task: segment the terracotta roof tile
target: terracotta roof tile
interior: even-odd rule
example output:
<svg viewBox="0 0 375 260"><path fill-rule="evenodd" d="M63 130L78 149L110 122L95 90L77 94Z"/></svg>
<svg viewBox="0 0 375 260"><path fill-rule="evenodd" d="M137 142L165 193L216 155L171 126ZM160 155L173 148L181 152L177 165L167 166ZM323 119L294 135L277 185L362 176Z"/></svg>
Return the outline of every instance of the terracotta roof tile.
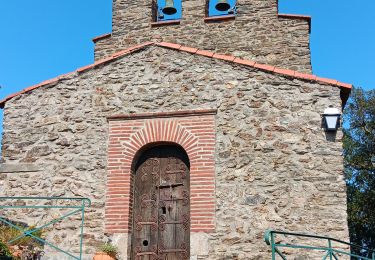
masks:
<svg viewBox="0 0 375 260"><path fill-rule="evenodd" d="M194 54L199 50L197 48L193 48L189 47L181 46L180 50L183 51L188 52Z"/></svg>
<svg viewBox="0 0 375 260"><path fill-rule="evenodd" d="M79 73L83 72L90 69L102 64L106 63L115 59L133 52L141 49L147 46L154 44L153 42L145 42L145 43L137 45L132 47L118 52L107 58L101 59L90 65L79 68L76 71Z"/></svg>
<svg viewBox="0 0 375 260"><path fill-rule="evenodd" d="M174 49L180 49L181 47L181 45L179 44L170 43L166 42L159 42L155 44L162 47L164 47Z"/></svg>
<svg viewBox="0 0 375 260"><path fill-rule="evenodd" d="M0 101L0 108L3 108L7 101L17 96L43 86L56 83L61 80L66 79L70 76L77 73L81 73L116 59L123 56L142 49L148 46L153 45L200 55L211 58L229 61L238 64L258 69L269 72L300 79L312 81L335 86L345 90L349 90L352 88L352 84L343 83L333 79L321 78L314 75L302 73L287 69L278 68L270 65L257 63L254 61L237 58L227 55L216 54L212 52L184 46L178 44L163 42L156 43L152 42L145 42L145 43L134 46L116 53L109 57L98 61L90 65L79 68L75 71L40 83L36 85L27 88L19 92L12 94ZM346 91L343 99L347 99L350 92L351 91Z"/></svg>
<svg viewBox="0 0 375 260"><path fill-rule="evenodd" d="M254 63L256 64L252 67L258 68L262 70L264 70L272 72L275 70L275 66L268 65L264 64Z"/></svg>
<svg viewBox="0 0 375 260"><path fill-rule="evenodd" d="M317 76L316 81L326 83L333 85L337 85L338 81L337 80L325 78L318 77Z"/></svg>
<svg viewBox="0 0 375 260"><path fill-rule="evenodd" d="M3 108L6 102L11 99L22 94L26 93L43 86L51 84L56 83L61 80L65 79L74 74L76 72L70 72L65 74L64 74L54 78L47 80L44 81L32 86L26 88L18 92L12 94L0 101L0 108Z"/></svg>
<svg viewBox="0 0 375 260"><path fill-rule="evenodd" d="M208 57L213 57L214 53L209 51L203 50L198 50L196 53L196 54Z"/></svg>
<svg viewBox="0 0 375 260"><path fill-rule="evenodd" d="M123 51L126 51L130 53L136 50L140 49L149 45L153 45L154 43L150 41L137 45L133 46ZM117 54L116 52L115 54L111 55L113 56Z"/></svg>
<svg viewBox="0 0 375 260"><path fill-rule="evenodd" d="M229 61L234 61L236 57L227 55L215 54L214 53L213 58Z"/></svg>
<svg viewBox="0 0 375 260"><path fill-rule="evenodd" d="M129 53L132 52L127 49L116 53L111 56L112 58L116 58Z"/></svg>
<svg viewBox="0 0 375 260"><path fill-rule="evenodd" d="M295 77L295 75L296 71L291 70L287 69L275 68L274 71L276 73L288 76Z"/></svg>
<svg viewBox="0 0 375 260"><path fill-rule="evenodd" d="M254 66L256 62L254 61L241 59L239 58L235 58L234 62L238 64L246 65L252 67Z"/></svg>
<svg viewBox="0 0 375 260"><path fill-rule="evenodd" d="M352 88L352 84L345 83L339 82L338 81L337 86L340 87L348 89L351 89Z"/></svg>
<svg viewBox="0 0 375 260"><path fill-rule="evenodd" d="M112 34L110 33L106 33L108 34L105 34L92 38L92 41L95 43L100 40L102 39L111 37Z"/></svg>
<svg viewBox="0 0 375 260"><path fill-rule="evenodd" d="M296 71L294 77L295 75L295 77L303 79L316 81L317 76L315 75L303 73L297 72Z"/></svg>
<svg viewBox="0 0 375 260"><path fill-rule="evenodd" d="M75 70L78 72L81 72L89 69L94 67L95 66L95 62L94 64L89 65L82 67L81 67Z"/></svg>

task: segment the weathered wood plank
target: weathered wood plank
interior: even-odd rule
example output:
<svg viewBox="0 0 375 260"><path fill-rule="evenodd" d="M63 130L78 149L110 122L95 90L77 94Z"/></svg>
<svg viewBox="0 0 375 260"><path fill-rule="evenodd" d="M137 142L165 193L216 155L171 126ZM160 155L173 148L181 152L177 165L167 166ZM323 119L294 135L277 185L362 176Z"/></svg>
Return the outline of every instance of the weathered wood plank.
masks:
<svg viewBox="0 0 375 260"><path fill-rule="evenodd" d="M166 258L170 260L181 260L189 258L190 244L190 206L189 189L190 185L189 166L189 161L185 152L178 147L170 146L159 146L146 151L140 158L137 164L134 188L133 226L132 255L134 260L138 255L138 259L147 260L152 260L155 252L163 259Z"/></svg>

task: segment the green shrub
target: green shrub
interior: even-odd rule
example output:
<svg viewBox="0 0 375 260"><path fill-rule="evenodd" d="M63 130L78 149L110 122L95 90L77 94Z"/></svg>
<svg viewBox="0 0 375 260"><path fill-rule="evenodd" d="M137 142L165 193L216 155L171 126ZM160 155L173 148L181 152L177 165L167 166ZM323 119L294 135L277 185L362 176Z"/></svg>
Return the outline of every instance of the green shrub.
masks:
<svg viewBox="0 0 375 260"><path fill-rule="evenodd" d="M1 225L0 226L0 236L1 240L6 241L10 241L15 238L22 235L23 234L21 231L9 226ZM41 242L38 241L32 237L28 236L26 236L22 238L15 241L12 245L23 246L27 246L38 247L42 246ZM33 233L31 234L39 238L42 238L43 234L43 230L39 230ZM35 228L35 226L31 226L26 229L27 230L31 230ZM20 227L21 229L25 229L24 227Z"/></svg>
<svg viewBox="0 0 375 260"><path fill-rule="evenodd" d="M109 243L107 243L103 244L103 245L99 247L99 250L113 257L117 257L116 256L118 252L118 251L117 247Z"/></svg>
<svg viewBox="0 0 375 260"><path fill-rule="evenodd" d="M7 258L12 256L12 255L7 244L6 244L0 240L0 259L7 259Z"/></svg>

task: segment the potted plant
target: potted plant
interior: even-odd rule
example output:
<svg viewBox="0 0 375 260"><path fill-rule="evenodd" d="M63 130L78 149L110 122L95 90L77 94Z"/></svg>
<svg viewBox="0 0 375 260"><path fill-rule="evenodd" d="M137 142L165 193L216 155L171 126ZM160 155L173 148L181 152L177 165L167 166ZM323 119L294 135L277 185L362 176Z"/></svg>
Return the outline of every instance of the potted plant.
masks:
<svg viewBox="0 0 375 260"><path fill-rule="evenodd" d="M93 259L94 260L115 260L117 255L118 251L117 247L109 243L106 243L99 247L99 250L95 255Z"/></svg>

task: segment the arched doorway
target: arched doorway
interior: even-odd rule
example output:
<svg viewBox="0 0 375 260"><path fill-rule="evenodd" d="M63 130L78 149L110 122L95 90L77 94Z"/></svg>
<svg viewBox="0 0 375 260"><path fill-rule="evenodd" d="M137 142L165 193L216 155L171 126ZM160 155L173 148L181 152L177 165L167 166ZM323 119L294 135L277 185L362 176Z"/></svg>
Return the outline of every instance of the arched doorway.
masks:
<svg viewBox="0 0 375 260"><path fill-rule="evenodd" d="M189 259L190 251L190 169L189 160L185 151L178 146L172 145L159 145L151 148L143 152L135 165L134 188L132 238L132 260L154 260L158 259L178 260Z"/></svg>

